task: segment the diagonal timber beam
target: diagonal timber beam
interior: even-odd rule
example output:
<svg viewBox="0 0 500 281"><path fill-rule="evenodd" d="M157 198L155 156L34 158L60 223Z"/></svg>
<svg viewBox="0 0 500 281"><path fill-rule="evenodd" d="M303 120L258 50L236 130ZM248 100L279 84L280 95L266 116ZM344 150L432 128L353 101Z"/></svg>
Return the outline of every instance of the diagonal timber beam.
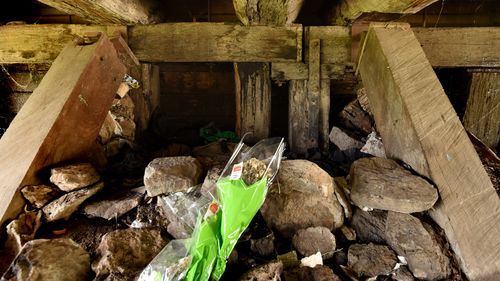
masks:
<svg viewBox="0 0 500 281"><path fill-rule="evenodd" d="M440 200L431 213L436 222L444 229L464 271L471 280L498 280L500 273L500 200L467 134L436 76L416 36L407 24L395 25L371 24L363 48L358 69L367 92L377 127L382 137L388 157L399 159L408 164L419 173L431 179L439 190Z"/></svg>
<svg viewBox="0 0 500 281"><path fill-rule="evenodd" d="M22 186L39 183L37 176L43 168L62 161L73 160L84 160L95 144L95 140L123 77L126 72L126 68L119 59L113 45L106 35L102 35L97 43L81 46L71 42L63 50L53 63L41 82L16 116L5 133L0 140L0 205L0 217L1 223L13 218L21 211L24 203L19 191Z"/></svg>
<svg viewBox="0 0 500 281"><path fill-rule="evenodd" d="M38 0L38 1L70 15L76 15L93 23L104 24L149 24L160 21L158 17L155 13L156 5L155 1L151 0L144 1L138 0Z"/></svg>
<svg viewBox="0 0 500 281"><path fill-rule="evenodd" d="M341 0L341 1L336 8L334 23L338 25L343 25L346 23L351 23L364 13L370 13L374 12L383 13L412 14L416 13L438 0L386 0L382 1L378 0Z"/></svg>

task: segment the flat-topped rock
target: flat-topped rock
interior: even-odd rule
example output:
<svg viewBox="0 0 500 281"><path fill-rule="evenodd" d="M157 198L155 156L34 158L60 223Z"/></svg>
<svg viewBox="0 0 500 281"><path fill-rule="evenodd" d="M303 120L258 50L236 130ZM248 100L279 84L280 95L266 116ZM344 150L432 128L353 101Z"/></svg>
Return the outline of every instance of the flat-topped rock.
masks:
<svg viewBox="0 0 500 281"><path fill-rule="evenodd" d="M68 219L79 207L82 203L92 196L104 188L104 182L99 182L90 187L77 190L66 194L53 201L45 206L42 210L47 221L53 221L61 219Z"/></svg>
<svg viewBox="0 0 500 281"><path fill-rule="evenodd" d="M411 213L425 211L433 207L438 198L438 192L433 186L424 179L411 173L392 160L388 159L374 157L359 159L352 164L350 173L351 181L351 199L354 204L361 208L365 207L384 210L389 210L404 213Z"/></svg>
<svg viewBox="0 0 500 281"><path fill-rule="evenodd" d="M270 187L266 200L261 209L261 213L269 226L280 233L283 237L292 238L296 231L310 227L322 226L332 230L342 227L344 220L344 212L334 193L334 183L333 179L329 174L314 163L306 160L287 160L282 162L275 183L280 183Z"/></svg>
<svg viewBox="0 0 500 281"><path fill-rule="evenodd" d="M192 157L186 156L181 156L179 157L171 157L157 158L149 163L145 170L144 178L144 182L148 196L152 197L162 194L166 194L176 192L183 192L196 185L200 182L200 178L202 173L202 167L198 160Z"/></svg>
<svg viewBox="0 0 500 281"><path fill-rule="evenodd" d="M354 244L349 247L348 254L348 267L356 273L360 277L364 276L369 277L373 277L381 275L389 275L398 261L395 253L388 246L369 243L371 244Z"/></svg>
<svg viewBox="0 0 500 281"><path fill-rule="evenodd" d="M386 225L387 211L379 210L368 211L364 211L358 208L355 208L353 217L351 221L351 225L356 232L358 240L365 243L371 242L379 244L385 244L385 229Z"/></svg>
<svg viewBox="0 0 500 281"><path fill-rule="evenodd" d="M114 196L111 198L106 198L102 200L89 203L83 207L83 212L87 215L91 217L100 217L109 220L118 218L130 211L139 205L144 195L140 193L134 192L128 192L119 196Z"/></svg>
<svg viewBox="0 0 500 281"><path fill-rule="evenodd" d="M31 185L25 186L20 190L23 196L33 207L38 209L41 208L54 199L61 192L58 188L48 185L43 184L41 185Z"/></svg>
<svg viewBox="0 0 500 281"><path fill-rule="evenodd" d="M56 185L60 189L67 192L75 190L92 185L100 180L100 176L91 164L87 163L79 163L53 168L52 167L51 171L50 181Z"/></svg>
<svg viewBox="0 0 500 281"><path fill-rule="evenodd" d="M76 243L70 239L45 239L33 240L26 243L19 254L1 279L3 281L65 281L88 280L90 269L90 255Z"/></svg>
<svg viewBox="0 0 500 281"><path fill-rule="evenodd" d="M444 253L442 245L438 241L437 235L433 230L431 226L424 223L414 216L407 214L392 212L388 212L386 226L386 241L397 254L406 258L408 265L414 276L420 279L431 280L436 280L445 279L449 276L451 271L450 266L450 262L448 258Z"/></svg>

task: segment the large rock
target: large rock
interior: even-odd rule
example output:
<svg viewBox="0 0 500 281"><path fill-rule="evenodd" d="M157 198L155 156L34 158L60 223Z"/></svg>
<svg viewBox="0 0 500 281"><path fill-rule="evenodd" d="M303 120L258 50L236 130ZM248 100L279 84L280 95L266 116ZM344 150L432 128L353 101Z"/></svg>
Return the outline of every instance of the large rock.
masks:
<svg viewBox="0 0 500 281"><path fill-rule="evenodd" d="M51 186L42 184L43 185L31 185L25 186L20 190L23 196L33 207L38 209L41 208L49 202L58 196L60 192L56 187Z"/></svg>
<svg viewBox="0 0 500 281"><path fill-rule="evenodd" d="M351 199L354 204L361 208L367 207L376 209L389 210L397 212L406 213L420 212L430 209L434 205L438 198L438 193L436 189L423 178L413 175L394 161L389 159L379 158L374 157L359 159L352 164L350 173L351 181Z"/></svg>
<svg viewBox="0 0 500 281"><path fill-rule="evenodd" d="M270 189L265 202L261 209L261 213L269 226L276 230L283 236L291 239L297 230L317 226L323 226L331 230L341 227L344 221L344 216L342 207L339 203L334 193L334 182L331 176L314 163L306 160L290 160L283 161L274 185Z"/></svg>
<svg viewBox="0 0 500 281"><path fill-rule="evenodd" d="M76 243L69 239L54 239L52 240L44 239L30 241L26 243L19 254L13 262L8 270L2 277L1 281L25 281L65 281L88 280L90 265L90 255Z"/></svg>
<svg viewBox="0 0 500 281"><path fill-rule="evenodd" d="M360 149L363 147L364 143L361 142L350 136L341 129L339 127L333 126L330 132L329 137L330 141L336 145L340 150L356 149Z"/></svg>
<svg viewBox="0 0 500 281"><path fill-rule="evenodd" d="M118 230L108 233L103 236L97 252L97 256L92 264L92 268L99 278L106 276L113 275L121 276L120 275L128 276L129 280L133 280L135 276L139 274L144 268L161 250L168 243L160 234L159 229L127 229L123 230Z"/></svg>
<svg viewBox="0 0 500 281"><path fill-rule="evenodd" d="M71 191L75 190L92 185L100 180L99 175L92 165L88 163L81 163L52 168L51 171L50 181L56 185L60 189L64 191Z"/></svg>
<svg viewBox="0 0 500 281"><path fill-rule="evenodd" d="M280 261L274 261L263 265L255 267L241 276L239 280L242 281L279 281L283 270L283 263Z"/></svg>
<svg viewBox="0 0 500 281"><path fill-rule="evenodd" d="M322 227L310 227L310 228L298 230L294 236L293 235L292 243L294 247L298 252L304 256L310 256L318 252L322 254L323 259L327 259L333 257L336 247L336 242L335 237L328 228Z"/></svg>
<svg viewBox="0 0 500 281"><path fill-rule="evenodd" d="M166 194L176 192L183 192L196 185L199 183L202 172L201 164L194 157L179 156L181 157L173 157L157 158L150 162L146 169L145 168L144 181L148 196L152 197L162 194Z"/></svg>
<svg viewBox="0 0 500 281"><path fill-rule="evenodd" d="M140 193L133 192L129 192L119 196L115 198L109 198L102 200L90 203L84 206L83 210L85 214L91 217L100 217L109 220L118 218L125 214L139 205L144 195Z"/></svg>
<svg viewBox="0 0 500 281"><path fill-rule="evenodd" d="M68 219L79 207L83 202L101 190L104 186L103 182L99 182L90 187L77 190L66 194L46 205L42 210L47 221L53 221L61 219Z"/></svg>
<svg viewBox="0 0 500 281"><path fill-rule="evenodd" d="M371 242L379 244L385 244L385 229L386 225L387 211L377 210L370 211L370 212L355 208L351 224L355 231L359 240L366 243Z"/></svg>
<svg viewBox="0 0 500 281"><path fill-rule="evenodd" d="M415 277L427 280L435 280L444 279L448 277L450 273L450 262L448 258L444 253L442 246L438 241L436 234L430 226L422 222L417 218L411 215L393 212L389 212L387 217L386 230L386 239L388 244L395 250L397 254L406 258L409 267Z"/></svg>
<svg viewBox="0 0 500 281"><path fill-rule="evenodd" d="M374 277L380 275L389 275L398 261L395 253L387 246L371 244L354 244L349 247L348 254L348 267L356 273L360 277L364 276L369 277Z"/></svg>

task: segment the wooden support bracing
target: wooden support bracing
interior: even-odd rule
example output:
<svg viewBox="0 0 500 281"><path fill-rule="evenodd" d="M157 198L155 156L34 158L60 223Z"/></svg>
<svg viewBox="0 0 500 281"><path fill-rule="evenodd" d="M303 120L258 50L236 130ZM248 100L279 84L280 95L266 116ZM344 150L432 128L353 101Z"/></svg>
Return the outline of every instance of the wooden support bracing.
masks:
<svg viewBox="0 0 500 281"><path fill-rule="evenodd" d="M244 25L250 25L254 24L269 25L282 26L293 23L297 17L304 2L304 0L285 0L287 1L279 0L233 0L234 9L237 16Z"/></svg>
<svg viewBox="0 0 500 281"><path fill-rule="evenodd" d="M364 13L373 13L371 12L386 13L411 14L416 13L438 0L405 0L391 1L369 0L342 0L336 8L336 13L334 21L337 25L341 25L352 22Z"/></svg>
<svg viewBox="0 0 500 281"><path fill-rule="evenodd" d="M469 96L464 117L464 127L478 138L485 144L492 149L496 149L500 144L500 72L484 72L474 71L472 74Z"/></svg>
<svg viewBox="0 0 500 281"><path fill-rule="evenodd" d="M366 89L377 127L382 137L388 157L399 159L408 164L420 174L431 179L439 190L440 200L430 213L445 231L463 270L471 280L498 280L500 273L500 200L476 152L424 53L415 35L408 25L380 25L372 24L368 32L360 59L359 71Z"/></svg>
<svg viewBox="0 0 500 281"><path fill-rule="evenodd" d="M103 35L97 43L81 46L71 42L64 48L38 86L12 122L0 141L0 193L2 194L0 208L0 218L2 223L15 217L22 209L24 202L20 195L19 188L25 185L39 183L37 176L41 169L56 163L69 160L84 159L92 149L96 138L118 88L127 69L119 59L112 43Z"/></svg>
<svg viewBox="0 0 500 281"><path fill-rule="evenodd" d="M149 24L158 21L158 15L156 15L155 3L151 0L144 1L138 0L38 0L38 1L55 8L67 14L80 16L82 18L98 24Z"/></svg>
<svg viewBox="0 0 500 281"><path fill-rule="evenodd" d="M271 121L271 85L269 63L234 63L234 69L236 93L236 131L241 137L246 133L251 133L245 140L252 142L256 142L269 136Z"/></svg>

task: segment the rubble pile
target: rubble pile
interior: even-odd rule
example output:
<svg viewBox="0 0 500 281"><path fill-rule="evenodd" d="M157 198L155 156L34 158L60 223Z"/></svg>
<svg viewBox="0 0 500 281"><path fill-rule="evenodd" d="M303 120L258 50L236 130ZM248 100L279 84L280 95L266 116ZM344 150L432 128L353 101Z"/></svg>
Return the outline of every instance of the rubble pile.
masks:
<svg viewBox="0 0 500 281"><path fill-rule="evenodd" d="M319 165L309 160L291 159L282 162L277 177L269 188L264 204L250 225L240 238L229 258L226 271L221 280L425 280L463 280L441 230L429 220L426 212L433 207L439 197L437 189L428 180L417 175L403 164L386 158L370 117L357 101L346 109L354 112L347 123L350 131L357 130L356 136L339 127L333 127L331 139L334 144L330 158L332 164L342 162L343 169L328 172ZM21 193L27 204L24 213L7 225L3 259L10 260L1 280L135 280L142 271L170 240L187 238L193 230L184 219L190 210L187 194L196 186L204 192L213 193L223 166L229 159L234 144L212 143L206 146L188 149L191 155L165 156L161 150L142 160L142 178L134 181L129 178L120 181L112 177L114 171L99 172L89 163L62 164L51 168L42 184L22 187ZM124 116L128 106L115 104L115 112L101 133L103 143L107 143L109 154L116 154L110 143L117 134L130 138L123 130L133 127ZM265 175L265 164L249 161L243 165L243 179L251 183ZM181 200L187 206L184 210L165 207L178 204Z"/></svg>

